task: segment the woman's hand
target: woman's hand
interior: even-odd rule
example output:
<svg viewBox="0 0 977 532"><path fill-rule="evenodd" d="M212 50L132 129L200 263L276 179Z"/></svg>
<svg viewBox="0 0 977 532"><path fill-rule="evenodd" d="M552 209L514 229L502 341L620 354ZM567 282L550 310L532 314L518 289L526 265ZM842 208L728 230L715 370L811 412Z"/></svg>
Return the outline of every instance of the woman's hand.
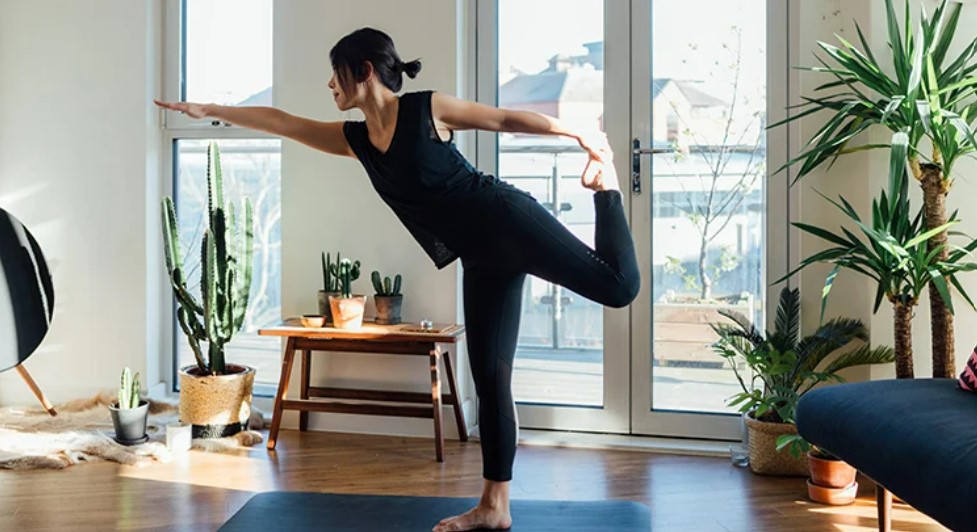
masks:
<svg viewBox="0 0 977 532"><path fill-rule="evenodd" d="M595 131L576 135L575 138L581 147L588 153L590 161L587 164L594 161L604 163L609 163L613 161L613 153L611 150L605 133L596 129Z"/></svg>
<svg viewBox="0 0 977 532"><path fill-rule="evenodd" d="M194 119L201 119L209 116L208 106L205 104L201 104L186 102L169 103L154 99L154 103L160 107L182 113Z"/></svg>

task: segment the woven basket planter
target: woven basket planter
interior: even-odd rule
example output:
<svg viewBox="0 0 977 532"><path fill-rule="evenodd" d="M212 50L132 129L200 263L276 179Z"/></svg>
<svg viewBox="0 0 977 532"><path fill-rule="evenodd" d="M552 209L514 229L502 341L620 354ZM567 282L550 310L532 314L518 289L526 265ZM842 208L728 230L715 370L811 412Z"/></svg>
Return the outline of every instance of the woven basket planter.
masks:
<svg viewBox="0 0 977 532"><path fill-rule="evenodd" d="M794 476L808 477L809 473L808 457L805 453L800 458L795 458L785 449L781 452L776 451L778 436L796 434L797 430L795 424L785 423L774 423L758 421L748 415L744 417L749 433L749 457L751 470L755 473L763 475Z"/></svg>
<svg viewBox="0 0 977 532"><path fill-rule="evenodd" d="M198 366L187 366L180 369L180 421L192 424L192 438L220 438L233 435L243 430L247 430L251 411L252 393L255 371L252 367L234 364L227 364L228 374L219 376L201 375Z"/></svg>

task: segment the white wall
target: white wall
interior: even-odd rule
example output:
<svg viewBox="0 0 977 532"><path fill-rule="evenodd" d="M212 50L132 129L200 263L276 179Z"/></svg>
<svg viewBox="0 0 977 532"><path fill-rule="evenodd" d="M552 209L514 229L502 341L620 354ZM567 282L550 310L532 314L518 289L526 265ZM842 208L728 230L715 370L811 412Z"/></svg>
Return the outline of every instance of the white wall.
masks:
<svg viewBox="0 0 977 532"><path fill-rule="evenodd" d="M17 217L32 231L45 253L53 274L56 301L53 325L42 347L24 364L52 401L66 400L114 386L124 365L143 373L149 382L159 379L158 370L147 373L147 359L157 360L155 334L147 334L147 323L151 318L147 280L155 268L147 265L147 225L155 216L146 216L147 197L158 194L158 142L156 120L149 98L156 93L159 5L156 0L44 0L4 0L0 9L0 205ZM31 403L35 400L13 370L0 374L0 404Z"/></svg>
<svg viewBox="0 0 977 532"><path fill-rule="evenodd" d="M283 266L282 313L289 316L315 311L317 292L321 285L320 252L338 250L363 262L363 274L354 286L360 293L373 294L368 275L376 268L386 275L404 274L404 320L415 321L425 318L450 323L459 319L457 263L439 272L373 189L365 172L356 159L332 157L287 140L282 145L282 256ZM339 10L320 0L293 0L275 3L274 105L293 113L323 120L363 119L359 114L347 116L336 109L326 85L331 75L329 49L344 35L363 26L375 27L390 34L404 60L422 59L422 71L415 81L405 77L404 91L432 89L459 95L459 20L464 14L455 2L432 0L405 2L393 0L360 0ZM430 392L429 364L425 358L380 355L313 353L312 385L370 387ZM312 413L309 426L316 429L427 435L433 432L430 420ZM472 389L465 385L469 423L473 421ZM284 419L285 426L295 426L298 414L292 413ZM298 369L294 371L291 390L298 390ZM448 437L455 437L454 425L446 423ZM465 356L460 357L461 374L465 375Z"/></svg>

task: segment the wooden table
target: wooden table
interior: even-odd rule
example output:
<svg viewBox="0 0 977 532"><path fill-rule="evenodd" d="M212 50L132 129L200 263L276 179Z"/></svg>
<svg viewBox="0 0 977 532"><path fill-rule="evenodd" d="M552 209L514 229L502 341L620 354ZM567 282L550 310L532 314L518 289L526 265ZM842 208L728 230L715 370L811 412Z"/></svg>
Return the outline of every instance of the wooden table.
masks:
<svg viewBox="0 0 977 532"><path fill-rule="evenodd" d="M300 410L300 431L307 431L309 412L325 412L408 417L433 418L437 461L444 462L441 410L443 402L452 406L461 441L467 441L468 435L449 351L443 350L444 344L458 344L464 336L464 326L448 324L435 324L431 330L424 331L417 324L379 325L365 322L360 330L303 327L297 319L290 319L277 326L259 330L259 335L287 337L287 340L267 446L269 450L274 450L284 410ZM428 357L430 364L431 393L320 387L310 386L311 353L315 351L391 354ZM302 350L301 400L286 399L295 353ZM442 394L438 360L444 361L450 394ZM354 404L336 401L316 401L309 398L328 398L373 401L375 404ZM430 403L430 406L405 406L377 404L383 402L416 403Z"/></svg>

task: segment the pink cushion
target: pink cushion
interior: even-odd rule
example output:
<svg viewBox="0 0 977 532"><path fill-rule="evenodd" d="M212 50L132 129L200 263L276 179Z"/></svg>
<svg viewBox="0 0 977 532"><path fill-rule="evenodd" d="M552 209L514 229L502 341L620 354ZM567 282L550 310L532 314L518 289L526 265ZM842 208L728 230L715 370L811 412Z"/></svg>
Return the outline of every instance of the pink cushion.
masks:
<svg viewBox="0 0 977 532"><path fill-rule="evenodd" d="M959 376L958 382L961 389L972 392L977 392L977 348L974 349L965 365L963 372Z"/></svg>

